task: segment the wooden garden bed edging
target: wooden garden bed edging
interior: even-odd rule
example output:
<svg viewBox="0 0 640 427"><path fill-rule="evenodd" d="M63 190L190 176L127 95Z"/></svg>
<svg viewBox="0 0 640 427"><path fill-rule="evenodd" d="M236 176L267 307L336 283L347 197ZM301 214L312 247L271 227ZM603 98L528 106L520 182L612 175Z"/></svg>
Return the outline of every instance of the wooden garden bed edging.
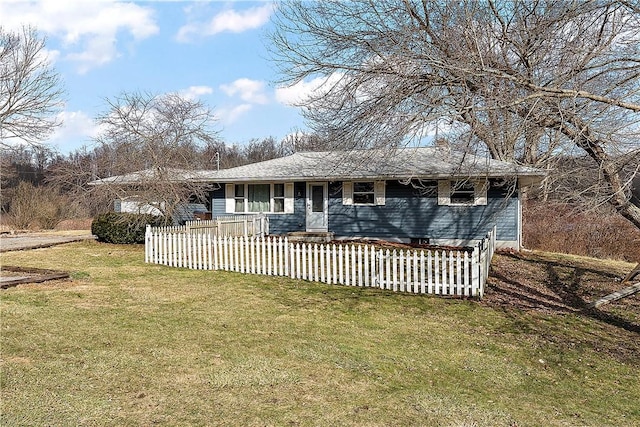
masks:
<svg viewBox="0 0 640 427"><path fill-rule="evenodd" d="M5 276L0 278L0 289L4 289L15 286L19 284L34 283L39 283L51 280L65 279L69 277L69 273L61 271L28 267L8 266L0 266L0 270L15 273L23 273L25 274L17 277Z"/></svg>

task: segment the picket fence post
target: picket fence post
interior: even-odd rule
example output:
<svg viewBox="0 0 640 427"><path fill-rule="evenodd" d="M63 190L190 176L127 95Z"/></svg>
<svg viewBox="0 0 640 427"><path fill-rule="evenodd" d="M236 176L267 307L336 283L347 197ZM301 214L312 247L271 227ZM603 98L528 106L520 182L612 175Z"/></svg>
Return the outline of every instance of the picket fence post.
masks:
<svg viewBox="0 0 640 427"><path fill-rule="evenodd" d="M145 263L149 263L150 259L150 246L151 234L151 227L148 223L146 226L145 233Z"/></svg>
<svg viewBox="0 0 640 427"><path fill-rule="evenodd" d="M483 297L495 244L496 235L495 227L470 251L436 249L430 250L412 249L378 249L372 245L295 243L281 237L269 237L257 233L253 236L221 236L191 225L191 233L186 233L185 227L145 227L145 262L192 269L223 270L254 274L285 276L298 279L350 286L379 288L398 292L445 295L461 297ZM263 221L260 217L251 221ZM256 227L265 225L256 223Z"/></svg>
<svg viewBox="0 0 640 427"><path fill-rule="evenodd" d="M481 284L481 277L480 273L481 269L480 264L480 249L477 245L473 250L472 255L472 261L471 265L472 271L472 296L479 296Z"/></svg>

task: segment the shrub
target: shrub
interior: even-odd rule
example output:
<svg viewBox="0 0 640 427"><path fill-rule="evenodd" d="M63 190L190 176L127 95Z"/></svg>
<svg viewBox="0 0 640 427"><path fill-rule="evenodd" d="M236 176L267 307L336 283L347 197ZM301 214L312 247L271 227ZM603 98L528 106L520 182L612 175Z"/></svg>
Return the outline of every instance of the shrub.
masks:
<svg viewBox="0 0 640 427"><path fill-rule="evenodd" d="M524 211L523 234L525 247L546 251L566 253L602 258L618 259L633 262L640 262L640 231L629 222L616 213L602 209L596 212L580 212L571 206L550 202L531 200L526 204Z"/></svg>
<svg viewBox="0 0 640 427"><path fill-rule="evenodd" d="M164 218L157 216L146 214L120 213L113 212L109 213L101 214L94 218L91 227L92 234L96 236L99 241L107 243L124 244L129 244L144 243L146 225L158 226L164 224Z"/></svg>
<svg viewBox="0 0 640 427"><path fill-rule="evenodd" d="M73 215L73 211L70 209L73 205L69 199L59 193L58 189L53 187L35 186L29 182L21 181L18 186L11 191L7 201L8 210L2 214L10 225L15 229L53 229L57 223L66 218Z"/></svg>

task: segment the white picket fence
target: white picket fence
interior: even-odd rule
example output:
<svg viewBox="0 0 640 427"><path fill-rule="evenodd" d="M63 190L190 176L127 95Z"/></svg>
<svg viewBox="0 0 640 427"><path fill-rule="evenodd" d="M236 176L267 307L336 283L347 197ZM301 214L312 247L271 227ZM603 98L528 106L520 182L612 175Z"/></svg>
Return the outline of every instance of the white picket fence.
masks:
<svg viewBox="0 0 640 427"><path fill-rule="evenodd" d="M458 250L388 249L379 248L373 245L347 244L325 244L290 242L284 237L216 237L208 233L182 233L155 231L147 227L145 246L145 262L194 269L235 271L243 273L282 276L331 284L378 288L393 291L463 297L482 297L495 245L495 228L471 251Z"/></svg>
<svg viewBox="0 0 640 427"><path fill-rule="evenodd" d="M263 214L252 214L248 215L235 215L221 216L211 220L198 220L186 221L184 225L178 226L168 226L152 227L151 231L155 233L168 233L187 234L191 235L196 234L208 234L218 237L247 236L265 236L269 234L269 224L268 217Z"/></svg>

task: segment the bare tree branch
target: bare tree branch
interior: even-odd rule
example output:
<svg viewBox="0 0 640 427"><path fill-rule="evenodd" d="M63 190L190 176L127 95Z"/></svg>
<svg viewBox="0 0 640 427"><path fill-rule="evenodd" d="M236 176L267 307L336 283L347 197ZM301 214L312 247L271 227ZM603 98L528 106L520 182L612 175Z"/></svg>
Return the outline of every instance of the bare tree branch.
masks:
<svg viewBox="0 0 640 427"><path fill-rule="evenodd" d="M273 55L282 72L281 84L294 84L312 79L324 79L325 84L300 105L312 129L347 148L366 146L395 146L412 142L423 143L429 129L445 127L448 139L462 149L488 153L495 158L529 164L553 171L545 184L546 191L574 191L568 198L593 206L607 203L640 228L640 213L629 195L640 153L640 12L634 3L609 0L582 1L540 0L533 2L506 1L370 0L308 2L295 0L280 3L274 20ZM556 167L574 164L563 160L572 156L589 160L596 179L589 179L590 188L568 188L565 172L553 172Z"/></svg>
<svg viewBox="0 0 640 427"><path fill-rule="evenodd" d="M125 93L116 98L107 100L108 110L97 119L105 131L95 139L103 154L100 158L105 164L99 165L99 170L107 176L121 175L134 172L138 173L136 185L116 182L96 186L94 191L98 193L108 193L111 198L125 198L135 195L142 204L150 205L162 212L170 222L179 208L191 200L203 202L206 198L206 187L202 182L183 179L201 164L197 152L208 145L215 143L217 135L212 126L214 119L212 112L202 102L186 99L176 94L158 96L146 93Z"/></svg>
<svg viewBox="0 0 640 427"><path fill-rule="evenodd" d="M47 138L60 123L55 115L61 110L63 103L60 77L50 65L46 56L45 40L39 37L35 30L24 26L20 32L9 32L0 26L0 147L7 148L11 146L11 142L31 144L36 144Z"/></svg>

